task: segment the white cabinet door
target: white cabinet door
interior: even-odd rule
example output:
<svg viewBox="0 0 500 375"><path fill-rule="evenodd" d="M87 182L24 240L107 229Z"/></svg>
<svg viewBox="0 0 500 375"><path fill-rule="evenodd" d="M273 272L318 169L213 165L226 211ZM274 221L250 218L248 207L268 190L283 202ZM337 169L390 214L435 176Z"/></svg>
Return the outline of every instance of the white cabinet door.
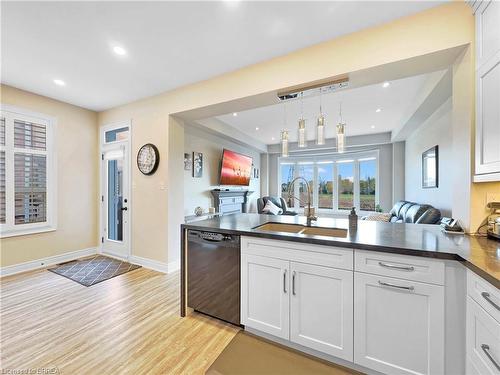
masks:
<svg viewBox="0 0 500 375"><path fill-rule="evenodd" d="M481 67L477 72L477 86L476 143L476 175L481 174L500 173L500 108L499 104L500 92L500 51L497 54Z"/></svg>
<svg viewBox="0 0 500 375"><path fill-rule="evenodd" d="M499 104L500 90L500 1L482 1L475 14L476 20L476 127L475 158L475 182L494 181L500 181L500 108Z"/></svg>
<svg viewBox="0 0 500 375"><path fill-rule="evenodd" d="M241 261L241 320L243 325L285 339L289 339L289 293L290 289L289 270L289 262L284 260L277 259L245 254L242 254Z"/></svg>
<svg viewBox="0 0 500 375"><path fill-rule="evenodd" d="M354 362L367 367L386 374L444 374L444 287L436 285L366 274L355 272L354 281Z"/></svg>
<svg viewBox="0 0 500 375"><path fill-rule="evenodd" d="M292 262L290 266L291 276L291 328L290 337L291 341L305 346L349 361L353 361L353 272L314 265Z"/></svg>
<svg viewBox="0 0 500 375"><path fill-rule="evenodd" d="M496 375L500 374L500 323L493 318L469 296L467 299L467 357L473 363L468 365L477 369L478 373L485 375L489 374Z"/></svg>

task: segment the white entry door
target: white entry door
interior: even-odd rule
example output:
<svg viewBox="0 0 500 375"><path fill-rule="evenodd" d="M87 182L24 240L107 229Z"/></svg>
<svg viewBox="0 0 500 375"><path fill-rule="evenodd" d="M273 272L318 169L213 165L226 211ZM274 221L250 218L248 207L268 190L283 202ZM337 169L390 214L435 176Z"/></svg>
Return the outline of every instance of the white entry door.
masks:
<svg viewBox="0 0 500 375"><path fill-rule="evenodd" d="M114 256L124 259L128 259L130 252L130 230L129 219L131 215L130 208L130 169L129 146L129 127L122 125L118 126L104 127L102 131L101 157L101 240L102 252Z"/></svg>

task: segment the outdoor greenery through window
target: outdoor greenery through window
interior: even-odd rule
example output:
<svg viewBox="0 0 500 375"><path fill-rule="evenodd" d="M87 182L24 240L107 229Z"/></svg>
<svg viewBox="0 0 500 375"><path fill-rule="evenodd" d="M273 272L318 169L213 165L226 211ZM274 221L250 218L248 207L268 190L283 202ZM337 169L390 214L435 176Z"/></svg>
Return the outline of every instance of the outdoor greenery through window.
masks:
<svg viewBox="0 0 500 375"><path fill-rule="evenodd" d="M318 208L323 209L333 209L334 178L334 166L333 162L324 162L322 163L317 163L318 177Z"/></svg>
<svg viewBox="0 0 500 375"><path fill-rule="evenodd" d="M345 155L341 159L337 154L330 159L324 157L320 158L290 158L282 159L280 165L280 185L281 195L292 209L302 209L307 201L307 190L304 182L300 180L296 183L292 192L292 197L287 196L289 185L294 178L303 177L308 181L312 189L312 205L321 210L330 210L334 212L347 212L353 207L361 211L375 211L378 203L377 185L378 165L378 154L374 152L364 152L364 153Z"/></svg>
<svg viewBox="0 0 500 375"><path fill-rule="evenodd" d="M349 210L355 206L354 201L354 161L340 161L337 163L338 175L339 194L338 197L338 210Z"/></svg>
<svg viewBox="0 0 500 375"><path fill-rule="evenodd" d="M286 202L289 207L293 207L292 197L288 196L288 191L289 185L294 178L295 164L282 163L280 167L280 173L281 179L280 183L281 189L281 196Z"/></svg>
<svg viewBox="0 0 500 375"><path fill-rule="evenodd" d="M375 159L369 159L365 160L359 160L359 169L360 171L359 176L360 194L360 209L367 211L375 211L376 207L376 169L377 167Z"/></svg>

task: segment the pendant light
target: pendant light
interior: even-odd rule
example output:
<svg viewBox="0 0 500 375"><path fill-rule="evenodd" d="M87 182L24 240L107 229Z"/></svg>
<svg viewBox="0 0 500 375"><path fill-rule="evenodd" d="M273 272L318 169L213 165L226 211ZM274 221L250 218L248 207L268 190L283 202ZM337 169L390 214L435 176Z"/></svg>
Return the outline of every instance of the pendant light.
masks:
<svg viewBox="0 0 500 375"><path fill-rule="evenodd" d="M339 113L340 120L336 127L337 137L337 151L342 154L345 150L345 124L342 119L342 111L341 104L340 102Z"/></svg>
<svg viewBox="0 0 500 375"><path fill-rule="evenodd" d="M298 128L298 148L302 148L306 147L306 127L305 129L306 123L303 114L303 92L301 92L301 118L299 119Z"/></svg>
<svg viewBox="0 0 500 375"><path fill-rule="evenodd" d="M322 95L321 97L322 91L320 87L320 98L319 115L317 119L317 124L316 131L317 129L316 140L316 144L319 145L324 145L325 143L325 132L324 134L325 128L325 118L322 111Z"/></svg>
<svg viewBox="0 0 500 375"><path fill-rule="evenodd" d="M280 139L281 137L281 157L288 157L288 130L286 130L287 121L286 118L286 106L284 101L283 105L284 113L284 128L281 132Z"/></svg>

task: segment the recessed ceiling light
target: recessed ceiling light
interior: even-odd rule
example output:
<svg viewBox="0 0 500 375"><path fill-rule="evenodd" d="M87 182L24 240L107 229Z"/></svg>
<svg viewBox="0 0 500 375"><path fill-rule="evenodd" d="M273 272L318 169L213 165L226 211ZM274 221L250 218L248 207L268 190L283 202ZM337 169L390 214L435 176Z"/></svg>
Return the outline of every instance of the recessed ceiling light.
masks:
<svg viewBox="0 0 500 375"><path fill-rule="evenodd" d="M60 79L54 79L53 81L56 85L60 86L64 86L66 85L64 81Z"/></svg>
<svg viewBox="0 0 500 375"><path fill-rule="evenodd" d="M377 113L381 112L382 109L381 108L377 108L375 112Z"/></svg>
<svg viewBox="0 0 500 375"><path fill-rule="evenodd" d="M271 140L274 141L275 139L275 137L271 137Z"/></svg>
<svg viewBox="0 0 500 375"><path fill-rule="evenodd" d="M234 117L237 117L238 115L237 111L236 113L235 111L233 114Z"/></svg>
<svg viewBox="0 0 500 375"><path fill-rule="evenodd" d="M374 129L375 127L375 125L371 125L371 129Z"/></svg>
<svg viewBox="0 0 500 375"><path fill-rule="evenodd" d="M256 127L255 130L258 131L259 129L259 127Z"/></svg>
<svg viewBox="0 0 500 375"><path fill-rule="evenodd" d="M384 82L382 86L384 87L382 88L386 88L390 86L390 83L386 81L387 82Z"/></svg>
<svg viewBox="0 0 500 375"><path fill-rule="evenodd" d="M114 53L118 55L122 56L126 55L127 52L126 51L123 47L119 46L114 46L113 49Z"/></svg>

